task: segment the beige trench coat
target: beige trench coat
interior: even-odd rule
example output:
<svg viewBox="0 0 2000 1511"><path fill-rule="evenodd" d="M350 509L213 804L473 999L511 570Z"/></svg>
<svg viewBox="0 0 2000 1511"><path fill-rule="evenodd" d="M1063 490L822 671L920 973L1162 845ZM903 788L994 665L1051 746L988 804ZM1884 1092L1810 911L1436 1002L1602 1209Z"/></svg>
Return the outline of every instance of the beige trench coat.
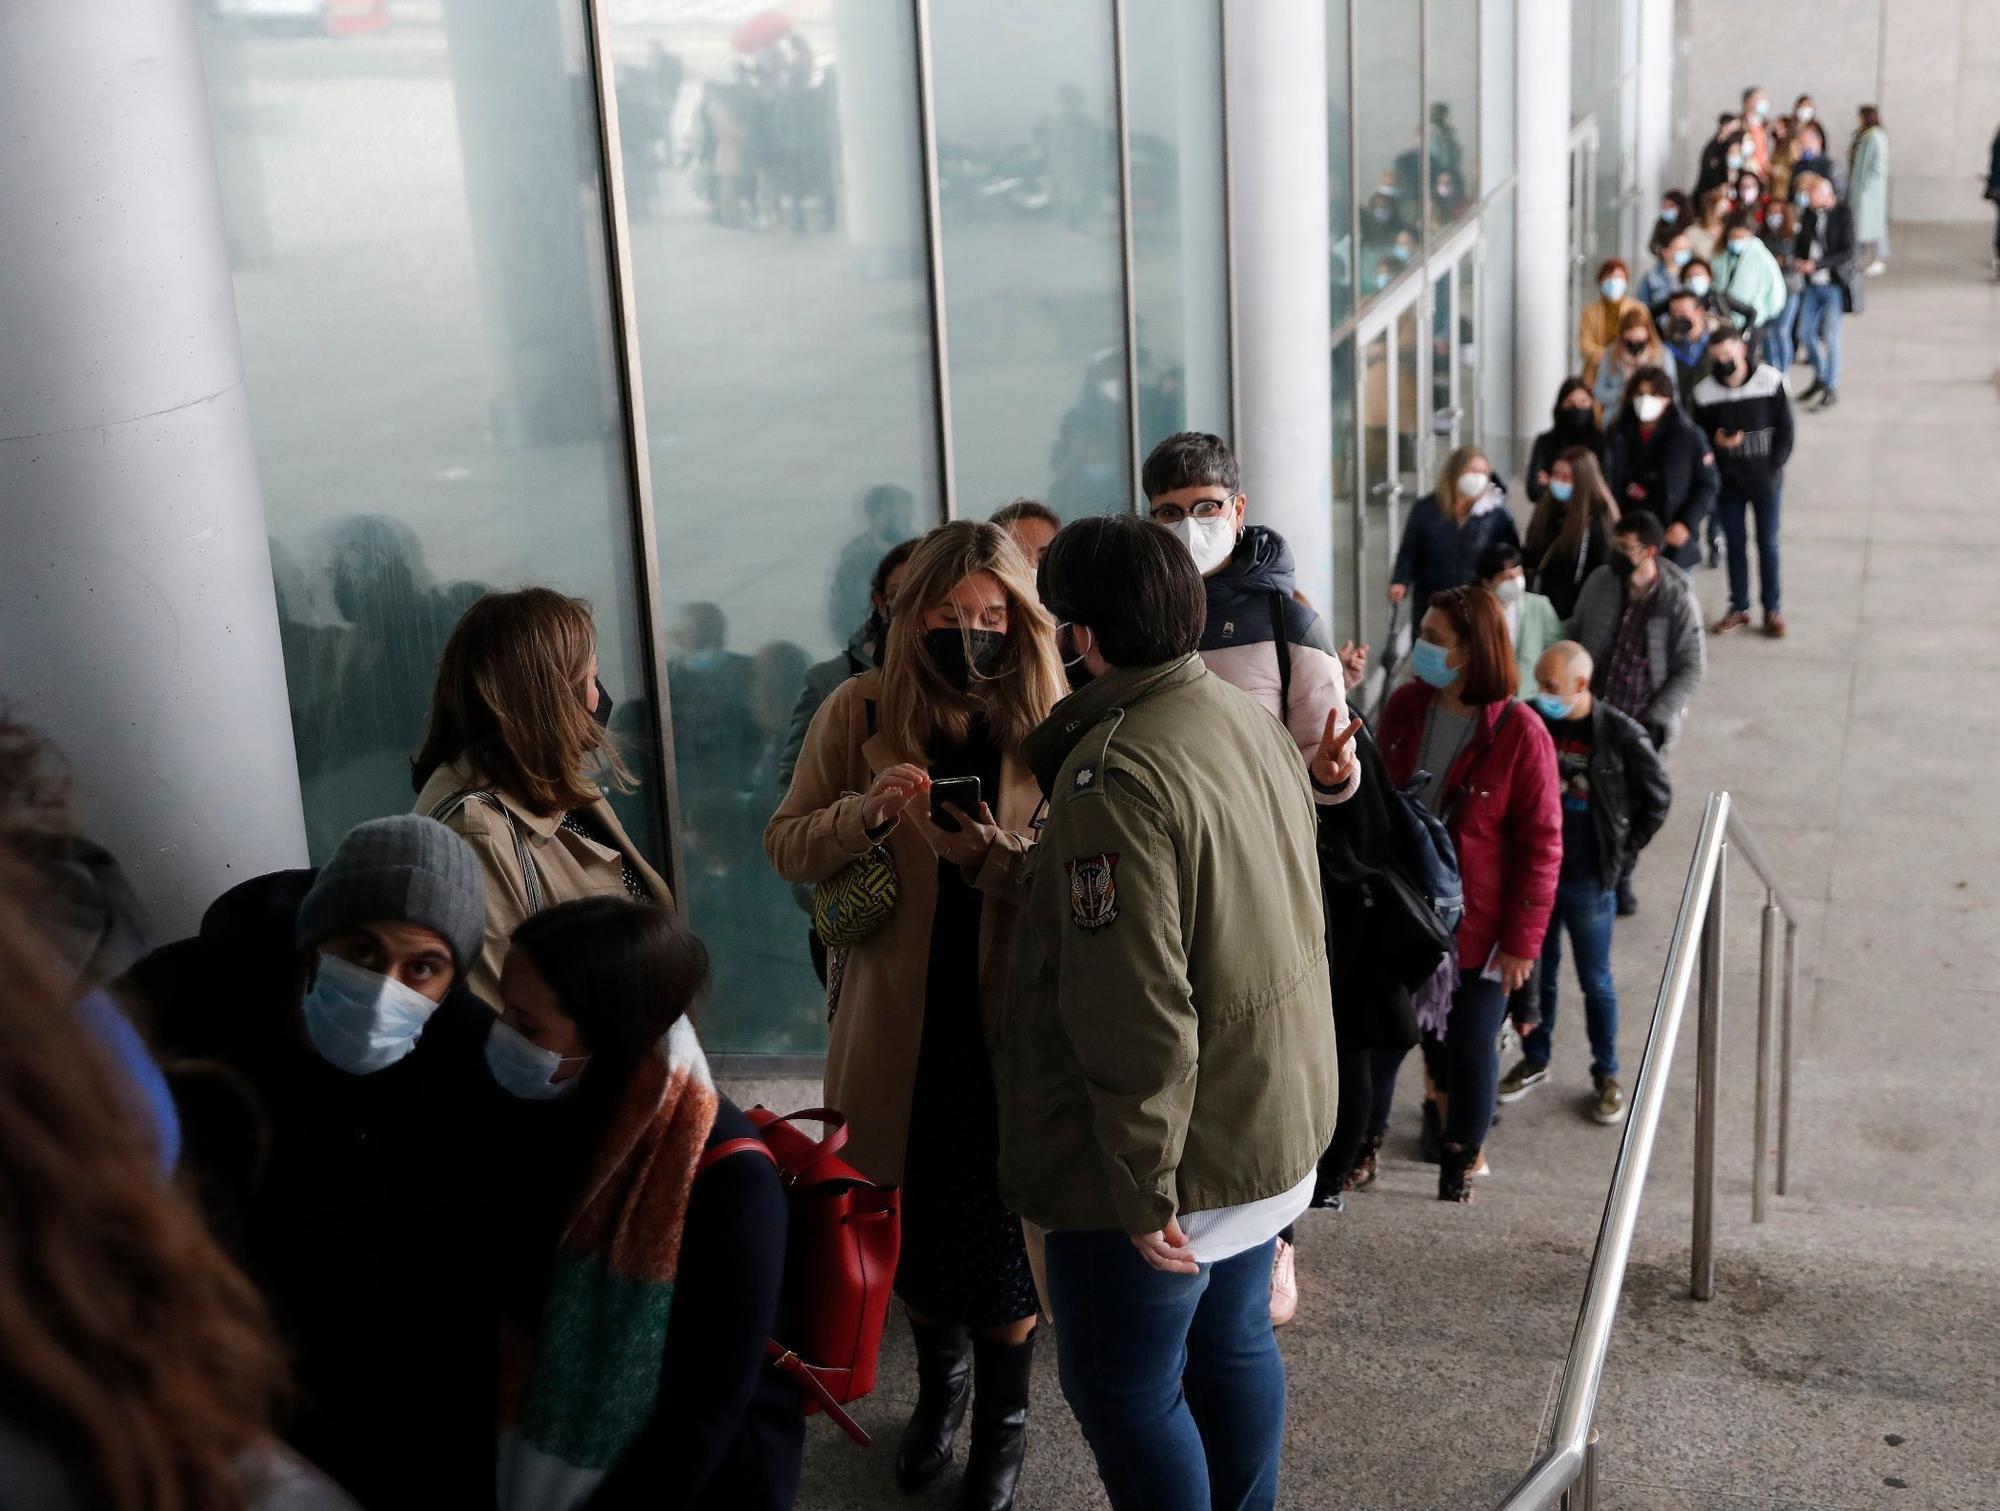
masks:
<svg viewBox="0 0 2000 1511"><path fill-rule="evenodd" d="M899 821L884 840L899 878L895 912L876 934L850 950L832 1013L826 1080L827 1103L848 1118L850 1139L844 1156L869 1179L884 1184L900 1184L925 1010L927 967L936 897L937 859L917 828ZM845 682L821 708L810 726L790 790L765 832L766 852L781 878L811 884L831 877L872 847L861 818L862 798L878 773L899 763L928 764L869 732L867 703L879 696L880 672L869 672ZM1003 753L999 799L985 794L1004 835L972 882L984 893L979 944L980 1010L990 1043L1000 1012L1019 894L1013 865L1032 842L1031 824L1042 797L1036 781L1014 752Z"/></svg>
<svg viewBox="0 0 2000 1511"><path fill-rule="evenodd" d="M674 901L665 881L639 853L608 802L601 795L588 811L593 825L613 839L610 847L560 829L561 814L540 816L494 786L462 759L436 769L418 796L412 812L429 815L456 794L467 789L491 792L501 807L476 799L463 804L445 823L479 855L486 876L486 928L480 956L469 976L470 989L497 1010L500 1006L499 975L511 934L531 911L515 836L524 836L541 884L543 907L592 895L625 895L620 862L628 861L656 901L671 908Z"/></svg>

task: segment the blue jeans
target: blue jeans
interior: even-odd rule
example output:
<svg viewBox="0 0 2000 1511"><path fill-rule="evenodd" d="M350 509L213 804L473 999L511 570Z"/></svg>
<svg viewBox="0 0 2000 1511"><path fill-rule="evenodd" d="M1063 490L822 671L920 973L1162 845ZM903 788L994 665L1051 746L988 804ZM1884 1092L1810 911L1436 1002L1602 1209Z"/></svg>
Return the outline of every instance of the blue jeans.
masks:
<svg viewBox="0 0 2000 1511"><path fill-rule="evenodd" d="M1496 1110L1499 1069L1498 1039L1506 1017L1508 995L1500 981L1487 979L1476 969L1462 969L1442 1042L1426 1033L1419 1041L1433 1084L1447 1095L1444 1139L1469 1150L1484 1146ZM1387 1052L1377 1063L1391 1091L1404 1051ZM1388 1096L1378 1079L1375 1122L1386 1125Z"/></svg>
<svg viewBox="0 0 2000 1511"><path fill-rule="evenodd" d="M1731 610L1747 613L1750 609L1746 510L1755 514L1760 594L1766 616L1780 610L1780 562L1779 541L1781 489L1774 486L1766 497L1759 497L1725 479L1718 497L1717 507L1728 548L1727 567Z"/></svg>
<svg viewBox="0 0 2000 1511"><path fill-rule="evenodd" d="M1766 360L1783 373L1789 373L1796 353L1796 330L1802 299L1801 293L1795 292L1789 294L1779 315L1765 327Z"/></svg>
<svg viewBox="0 0 2000 1511"><path fill-rule="evenodd" d="M1540 995L1541 1022L1523 1038L1524 1057L1532 1064L1545 1066L1549 1063L1558 1002L1562 934L1566 929L1572 941L1578 979L1584 994L1587 1030L1593 1053L1592 1077L1616 1075L1617 1002L1610 949L1615 919L1615 891L1588 881L1559 883L1541 962ZM1736 545L1732 536L1731 567L1735 571Z"/></svg>
<svg viewBox="0 0 2000 1511"><path fill-rule="evenodd" d="M1269 1511L1276 1506L1286 1403L1285 1370L1270 1321L1271 1241L1188 1276L1151 1269L1122 1231L1061 1231L1047 1235L1048 1296L1056 1323L1061 1387L1093 1452L1113 1511Z"/></svg>
<svg viewBox="0 0 2000 1511"><path fill-rule="evenodd" d="M1802 290L1799 334L1816 377L1825 388L1837 390L1840 376L1842 303L1841 289L1830 282L1824 285L1809 284Z"/></svg>

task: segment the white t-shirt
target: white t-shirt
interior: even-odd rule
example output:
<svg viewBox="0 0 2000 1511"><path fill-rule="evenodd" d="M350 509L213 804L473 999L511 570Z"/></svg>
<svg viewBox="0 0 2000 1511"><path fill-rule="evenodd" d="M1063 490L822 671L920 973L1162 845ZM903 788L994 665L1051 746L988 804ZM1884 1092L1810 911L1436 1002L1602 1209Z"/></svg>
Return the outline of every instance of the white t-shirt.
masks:
<svg viewBox="0 0 2000 1511"><path fill-rule="evenodd" d="M1205 1264L1223 1261L1266 1243L1296 1221L1309 1208L1316 1181L1316 1171L1310 1171L1298 1185L1286 1192L1246 1204L1180 1215L1179 1224L1196 1261Z"/></svg>

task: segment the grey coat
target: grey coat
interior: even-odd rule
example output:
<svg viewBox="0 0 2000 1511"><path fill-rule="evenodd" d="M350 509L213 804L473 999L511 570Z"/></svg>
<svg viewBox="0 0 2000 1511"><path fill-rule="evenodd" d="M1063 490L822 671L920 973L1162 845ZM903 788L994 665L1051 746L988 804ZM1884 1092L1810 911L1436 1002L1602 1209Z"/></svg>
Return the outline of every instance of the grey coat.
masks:
<svg viewBox="0 0 2000 1511"><path fill-rule="evenodd" d="M1651 597L1647 642L1654 696L1641 718L1663 750L1678 736L1687 704L1705 674L1705 643L1700 608L1686 571L1661 558L1659 582ZM1608 666L1609 653L1625 601L1625 581L1607 565L1594 571L1583 585L1575 611L1564 627L1567 637L1584 645L1595 662L1599 691Z"/></svg>

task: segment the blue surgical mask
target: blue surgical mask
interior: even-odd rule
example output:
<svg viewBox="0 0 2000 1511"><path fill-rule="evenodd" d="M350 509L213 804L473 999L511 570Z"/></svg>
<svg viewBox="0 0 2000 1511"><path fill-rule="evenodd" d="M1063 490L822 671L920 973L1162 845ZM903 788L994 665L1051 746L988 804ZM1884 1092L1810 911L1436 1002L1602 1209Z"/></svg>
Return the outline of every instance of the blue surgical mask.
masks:
<svg viewBox="0 0 2000 1511"><path fill-rule="evenodd" d="M1660 212L1660 219L1669 225L1677 223L1679 212L1677 206L1670 205L1663 208Z"/></svg>
<svg viewBox="0 0 2000 1511"><path fill-rule="evenodd" d="M363 968L335 955L320 956L315 979L300 1005L309 1039L323 1059L355 1076L369 1074L397 1063L411 1052L437 1004L404 983Z"/></svg>
<svg viewBox="0 0 2000 1511"><path fill-rule="evenodd" d="M1442 689L1451 685L1458 677L1458 669L1450 665L1450 652L1432 642L1420 640L1415 643L1412 653L1412 664L1415 675L1434 688Z"/></svg>
<svg viewBox="0 0 2000 1511"><path fill-rule="evenodd" d="M1616 301L1624 296L1627 286L1625 278L1613 276L1605 279L1600 283L1600 291L1606 300Z"/></svg>
<svg viewBox="0 0 2000 1511"><path fill-rule="evenodd" d="M1793 199L1795 206L1802 210L1810 208L1810 195L1802 191L1794 194Z"/></svg>
<svg viewBox="0 0 2000 1511"><path fill-rule="evenodd" d="M1571 709L1571 701L1551 694L1538 692L1531 699L1533 706L1546 717L1552 720L1568 719Z"/></svg>
<svg viewBox="0 0 2000 1511"><path fill-rule="evenodd" d="M1672 259L1672 265L1677 268L1684 267L1692 258L1691 249L1684 247L1674 251Z"/></svg>
<svg viewBox="0 0 2000 1511"><path fill-rule="evenodd" d="M511 1095L524 1099L543 1100L558 1098L574 1090L580 1079L577 1075L558 1082L554 1078L564 1064L572 1061L587 1062L589 1056L565 1057L535 1044L505 1021L495 1021L485 1044L485 1061L496 1083Z"/></svg>
<svg viewBox="0 0 2000 1511"><path fill-rule="evenodd" d="M1574 483L1558 480L1552 480L1549 485L1548 491L1558 502L1568 502L1574 494Z"/></svg>

